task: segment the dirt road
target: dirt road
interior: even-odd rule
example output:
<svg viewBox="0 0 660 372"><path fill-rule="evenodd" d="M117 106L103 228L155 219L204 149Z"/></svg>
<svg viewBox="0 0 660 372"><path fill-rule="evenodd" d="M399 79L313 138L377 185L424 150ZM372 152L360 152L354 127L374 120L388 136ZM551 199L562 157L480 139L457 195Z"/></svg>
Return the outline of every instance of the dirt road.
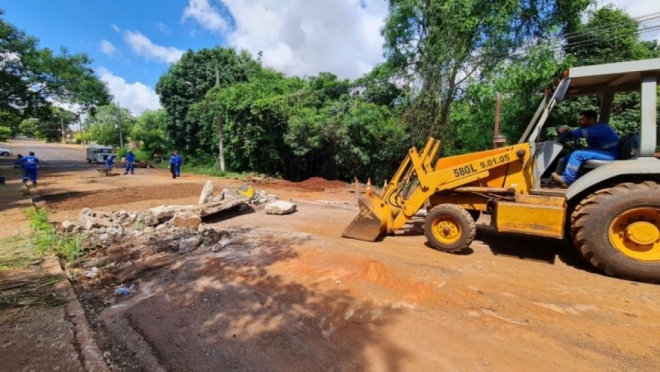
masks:
<svg viewBox="0 0 660 372"><path fill-rule="evenodd" d="M230 229L236 242L217 252L199 250L181 257L176 263L149 272L139 279L139 292L110 306L92 302L88 292L82 296L92 310L90 318L97 329L102 349L123 356L122 370L288 370L452 371L487 370L656 371L660 361L660 287L611 278L592 271L572 248L558 241L495 235L488 226L481 226L469 253L458 255L443 254L425 246L425 239L414 223L408 231L372 244L339 238L341 232L357 212L350 187L332 186L325 190L281 182L256 186L298 203L298 212L285 216L266 215L262 210L205 222L219 229ZM164 170L139 169L134 176L99 177L97 172L87 168L43 170L40 188L51 210L52 221L75 219L82 206L106 211L135 210L166 204L195 204L206 178L187 175L173 181ZM242 180L213 179L216 188L241 186ZM107 345L123 345L123 349L109 350Z"/></svg>

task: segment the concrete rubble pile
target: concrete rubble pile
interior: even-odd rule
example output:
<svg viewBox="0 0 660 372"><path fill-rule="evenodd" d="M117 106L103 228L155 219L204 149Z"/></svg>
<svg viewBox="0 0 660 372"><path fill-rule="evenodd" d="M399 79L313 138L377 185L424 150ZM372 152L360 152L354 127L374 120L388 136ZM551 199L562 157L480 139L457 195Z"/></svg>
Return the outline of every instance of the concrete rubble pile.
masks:
<svg viewBox="0 0 660 372"><path fill-rule="evenodd" d="M211 216L227 211L233 211L244 212L263 205L265 213L280 215L296 212L296 204L289 202L278 200L277 196L267 194L263 191L256 191L250 196L243 195L239 192L226 188L218 195L214 195L212 183L208 180L200 195L199 203L195 205L163 205L140 212L128 211L109 212L95 211L89 208L85 208L80 211L77 221L64 221L61 228L68 233L81 234L88 240L94 240L99 244L114 241L118 241L128 236L144 236L161 233L166 234L172 234L182 230L203 230L202 219Z"/></svg>

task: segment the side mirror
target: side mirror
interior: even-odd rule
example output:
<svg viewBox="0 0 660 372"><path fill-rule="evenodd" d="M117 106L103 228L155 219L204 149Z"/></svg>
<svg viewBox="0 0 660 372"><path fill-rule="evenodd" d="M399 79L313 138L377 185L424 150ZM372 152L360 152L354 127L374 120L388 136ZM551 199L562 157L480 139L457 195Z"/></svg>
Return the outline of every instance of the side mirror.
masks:
<svg viewBox="0 0 660 372"><path fill-rule="evenodd" d="M562 82L558 88L555 96L555 100L558 102L564 101L563 100L570 86L571 79L567 79Z"/></svg>

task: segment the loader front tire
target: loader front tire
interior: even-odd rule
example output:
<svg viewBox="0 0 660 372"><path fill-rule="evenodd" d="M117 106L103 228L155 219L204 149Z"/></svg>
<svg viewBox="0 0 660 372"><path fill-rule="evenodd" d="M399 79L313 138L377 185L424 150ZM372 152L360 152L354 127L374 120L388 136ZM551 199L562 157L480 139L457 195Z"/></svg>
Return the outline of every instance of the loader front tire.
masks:
<svg viewBox="0 0 660 372"><path fill-rule="evenodd" d="M660 282L660 186L654 182L624 183L610 188L600 190L582 200L571 215L571 234L575 245L583 257L595 267L610 276L646 282Z"/></svg>
<svg viewBox="0 0 660 372"><path fill-rule="evenodd" d="M431 209L426 217L424 229L426 237L429 243L433 248L444 252L453 253L458 252L468 247L472 242L476 235L476 227L474 219L468 211L463 208L453 204L440 204Z"/></svg>

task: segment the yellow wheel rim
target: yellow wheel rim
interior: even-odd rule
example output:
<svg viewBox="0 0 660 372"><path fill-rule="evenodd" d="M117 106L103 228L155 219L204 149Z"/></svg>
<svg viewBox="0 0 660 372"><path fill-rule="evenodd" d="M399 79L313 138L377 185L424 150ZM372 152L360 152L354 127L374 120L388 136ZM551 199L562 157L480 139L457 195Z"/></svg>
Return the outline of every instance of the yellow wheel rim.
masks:
<svg viewBox="0 0 660 372"><path fill-rule="evenodd" d="M434 236L440 243L449 245L458 242L461 236L461 229L459 224L455 220L450 217L446 216L439 216L434 220L433 225L432 231Z"/></svg>
<svg viewBox="0 0 660 372"><path fill-rule="evenodd" d="M637 261L648 262L656 262L660 261L660 209L649 207L642 207L625 211L614 219L609 228L609 239L615 249L626 256Z"/></svg>

